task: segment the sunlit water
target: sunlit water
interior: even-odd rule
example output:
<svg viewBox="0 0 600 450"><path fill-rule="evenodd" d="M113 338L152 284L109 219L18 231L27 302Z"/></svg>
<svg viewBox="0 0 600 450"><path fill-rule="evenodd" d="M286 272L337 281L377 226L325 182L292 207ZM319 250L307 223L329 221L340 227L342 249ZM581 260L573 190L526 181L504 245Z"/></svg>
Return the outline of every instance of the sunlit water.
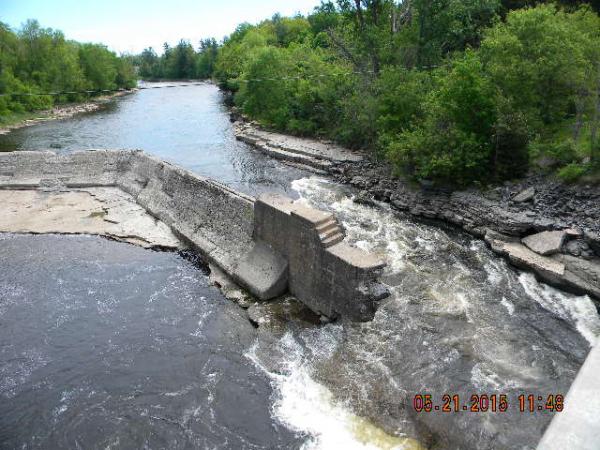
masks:
<svg viewBox="0 0 600 450"><path fill-rule="evenodd" d="M162 158L176 163L202 175L217 179L240 191L253 195L266 190L291 194L290 181L307 176L306 172L272 159L235 139L221 92L213 84L142 90L112 102L95 112L78 115L69 119L47 122L16 130L6 135L0 135L0 151L27 150L49 150L60 153L79 150L104 148L115 149L142 149ZM175 83L149 83L145 86L171 85Z"/></svg>
<svg viewBox="0 0 600 450"><path fill-rule="evenodd" d="M383 302L373 322L362 324L336 323L320 326L297 326L292 322L283 334L262 331L241 343L219 334L249 327L235 314L243 314L205 284L203 276L163 276L148 288L136 272L152 269L164 255L137 249L141 261L124 269L122 279L132 292L117 290L99 303L125 305L126 298L147 323L161 322L159 316L141 314L155 290L171 301L169 314L180 319L166 322L162 344L156 348L159 367L174 367L164 379L144 395L141 408L121 391L136 391L142 377L136 370L149 368L137 355L138 347L151 346L156 339L149 326L121 334L119 351L105 350L108 358L137 361L140 367L127 366L101 390L91 387L94 401L108 403L117 420L100 431L66 422L43 422L63 407L63 385L71 378L58 376L85 352L80 347L55 363L57 382L46 386L53 401L37 403L35 394L21 405L6 387L2 394L10 400L5 411L16 411L15 420L7 422L12 429L22 417L31 422L23 432L10 434L22 438L46 434L52 442L75 444L77 438L99 447L109 443L106 437L120 436L116 448L138 443L151 426L156 427L151 447L186 445L237 447L372 448L515 448L534 448L553 414L548 412L520 413L517 400L518 394L564 394L600 332L600 320L591 299L567 294L537 282L532 275L518 272L492 253L482 242L453 229L424 224L394 213L383 204L379 209L352 202L353 191L269 159L235 139L218 91L211 85L204 87L148 90L120 100L101 112L24 129L0 138L0 148L72 150L103 147L143 149L251 194L269 190L284 192L321 209L335 212L347 231L349 241L359 247L379 254L389 263L383 280L391 286L392 296ZM506 413L416 413L413 408L414 394L431 394L435 404L441 405L442 394L458 394L465 405L471 394L508 395L509 409ZM37 387L50 359L35 351L43 327L38 324L22 334L22 349L34 348L22 365L7 365L2 374L28 393ZM202 405L214 404L213 375L216 371L228 380L237 379L243 392L236 403L222 400L218 416ZM56 353L78 341L103 318L100 306L85 308L78 327L65 329L66 345L53 349L54 340L46 345ZM13 296L23 292L32 273L9 270L2 275L0 289L0 315ZM62 314L62 292L50 291L48 300L31 298L14 323L21 330L40 301L51 315ZM104 272L71 279L74 301L86 297L86 290L105 283ZM31 259L43 274L55 264L31 251L20 256L24 265ZM226 339L227 345L217 345L207 362L203 341ZM180 324L193 317L183 332L199 340L184 343L176 338ZM94 266L110 267L113 255L104 254L107 260L97 257ZM90 254L86 241L87 245L71 251L78 259ZM220 325L200 317L208 310L221 319ZM124 431L130 422L141 428L132 437ZM174 255L167 255L174 266L189 264ZM123 329L122 318L117 314L109 319ZM165 414L154 413L152 405L165 409ZM7 339L3 321L0 339ZM3 421L0 436L8 435ZM25 237L18 245L32 245ZM39 286L49 283L42 276Z"/></svg>

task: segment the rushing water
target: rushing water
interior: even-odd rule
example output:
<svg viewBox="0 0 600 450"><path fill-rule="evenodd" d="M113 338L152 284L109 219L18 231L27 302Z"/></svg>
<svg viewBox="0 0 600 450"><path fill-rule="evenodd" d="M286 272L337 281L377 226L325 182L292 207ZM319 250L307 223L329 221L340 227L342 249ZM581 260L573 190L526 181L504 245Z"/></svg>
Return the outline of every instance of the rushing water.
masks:
<svg viewBox="0 0 600 450"><path fill-rule="evenodd" d="M183 446L348 448L534 448L553 413L518 411L518 394L565 394L585 356L600 334L600 321L592 300L560 292L509 266L480 241L458 231L421 223L392 212L383 204L379 209L352 202L352 190L271 160L235 140L219 92L211 85L195 87L149 90L116 101L105 110L71 119L22 129L0 138L1 149L22 149L141 148L252 194L266 190L285 192L319 208L335 212L347 230L349 242L380 255L389 263L384 278L393 291L369 324L334 323L317 327L292 318L282 328L250 330L242 312L206 284L206 276L177 255L156 253L91 238L56 238L9 237L1 241L3 272L0 276L0 397L0 442L41 444L41 439L64 446L103 447L118 438L115 447L140 446ZM510 409L504 413L443 412L416 413L412 407L414 394L430 394L439 406L443 394L458 394L462 404L469 404L470 394L507 395Z"/></svg>

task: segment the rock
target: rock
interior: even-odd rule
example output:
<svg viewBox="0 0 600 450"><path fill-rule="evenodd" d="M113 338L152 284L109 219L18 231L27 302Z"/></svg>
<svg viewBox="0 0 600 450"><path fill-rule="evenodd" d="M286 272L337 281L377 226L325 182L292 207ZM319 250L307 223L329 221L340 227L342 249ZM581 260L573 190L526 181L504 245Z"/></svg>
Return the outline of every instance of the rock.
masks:
<svg viewBox="0 0 600 450"><path fill-rule="evenodd" d="M520 203L531 201L534 197L536 192L534 187L530 187L522 191L515 196L511 199L515 202Z"/></svg>
<svg viewBox="0 0 600 450"><path fill-rule="evenodd" d="M579 244L580 244L579 241L569 241L565 247L565 251L574 256L580 256L582 251Z"/></svg>
<svg viewBox="0 0 600 450"><path fill-rule="evenodd" d="M365 189L370 186L370 182L366 177L360 176L356 176L351 179L350 184L357 187Z"/></svg>
<svg viewBox="0 0 600 450"><path fill-rule="evenodd" d="M571 237L578 238L583 237L584 234L582 230L578 228L574 227L576 228L571 228L564 230L570 238Z"/></svg>
<svg viewBox="0 0 600 450"><path fill-rule="evenodd" d="M549 169L558 166L559 162L558 160L549 156L544 156L540 158L538 158L535 162L535 164L539 167L543 169Z"/></svg>
<svg viewBox="0 0 600 450"><path fill-rule="evenodd" d="M534 220L534 224L533 225L536 231L540 231L538 232L551 230L554 228L555 224L554 220L544 217L539 217Z"/></svg>
<svg viewBox="0 0 600 450"><path fill-rule="evenodd" d="M533 252L526 247L518 243L505 243L501 246L503 251L508 257L511 262L519 267L529 268L546 280L553 282L560 282L565 273L565 265L559 261L556 261L551 258L542 256Z"/></svg>
<svg viewBox="0 0 600 450"><path fill-rule="evenodd" d="M259 302L255 303L248 308L247 312L249 320L257 327L263 327L278 335L283 335L289 328L289 324L292 323L298 327L312 327L323 322L321 317L313 312L292 296L287 295L270 302Z"/></svg>
<svg viewBox="0 0 600 450"><path fill-rule="evenodd" d="M362 190L352 199L355 203L368 205L372 206L376 205L376 203L368 190Z"/></svg>
<svg viewBox="0 0 600 450"><path fill-rule="evenodd" d="M488 228L485 231L484 240L490 245L492 241L509 242L513 243L518 242L518 238L511 236L505 235Z"/></svg>
<svg viewBox="0 0 600 450"><path fill-rule="evenodd" d="M596 255L600 256L600 233L595 233L586 231L584 235L586 241L589 245Z"/></svg>
<svg viewBox="0 0 600 450"><path fill-rule="evenodd" d="M535 252L541 255L547 256L560 252L567 235L566 231L547 231L528 236L522 239L522 243Z"/></svg>

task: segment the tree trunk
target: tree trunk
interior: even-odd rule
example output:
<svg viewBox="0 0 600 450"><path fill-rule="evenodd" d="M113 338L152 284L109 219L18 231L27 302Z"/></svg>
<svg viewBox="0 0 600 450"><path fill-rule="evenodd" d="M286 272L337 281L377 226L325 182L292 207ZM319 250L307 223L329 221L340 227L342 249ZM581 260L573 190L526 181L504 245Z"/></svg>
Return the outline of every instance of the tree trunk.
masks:
<svg viewBox="0 0 600 450"><path fill-rule="evenodd" d="M595 164L596 152L596 147L600 146L600 143L597 136L598 132L598 128L600 125L600 62L597 63L598 71L598 76L596 94L595 104L595 108L591 124L590 141L590 161Z"/></svg>
<svg viewBox="0 0 600 450"><path fill-rule="evenodd" d="M363 31L364 29L364 18L362 10L361 1L362 0L355 0L357 19L358 25L360 30Z"/></svg>

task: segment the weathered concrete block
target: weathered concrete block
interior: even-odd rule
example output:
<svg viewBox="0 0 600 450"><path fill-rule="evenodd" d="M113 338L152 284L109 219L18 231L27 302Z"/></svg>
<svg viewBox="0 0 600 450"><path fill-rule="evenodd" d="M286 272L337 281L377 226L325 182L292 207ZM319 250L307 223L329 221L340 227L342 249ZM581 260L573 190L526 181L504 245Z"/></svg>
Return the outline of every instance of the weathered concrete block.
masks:
<svg viewBox="0 0 600 450"><path fill-rule="evenodd" d="M564 403L564 410L554 416L537 448L539 450L573 449L590 450L597 449L600 442L600 394L600 351L600 344L592 348L569 390Z"/></svg>
<svg viewBox="0 0 600 450"><path fill-rule="evenodd" d="M344 233L332 214L309 208L282 196L265 194L257 201L215 181L197 175L139 151L115 151L97 150L58 155L50 152L17 152L0 154L0 188L47 188L106 186L117 187L133 197L138 204L198 250L212 263L218 266L259 298L268 299L289 291L315 312L333 318L341 316L354 320L368 320L372 318L378 301L387 295L387 289L376 280L384 265L377 258L343 243Z"/></svg>
<svg viewBox="0 0 600 450"><path fill-rule="evenodd" d="M388 295L387 288L376 280L385 266L382 261L372 255L341 242L329 246L331 238L339 239L338 234L343 233L331 213L327 213L307 207L284 196L276 194L263 194L255 201L254 218L254 238L266 242L286 258L289 265L288 269L289 289L291 293L315 312L331 318L342 317L352 320L371 320L376 310L377 302Z"/></svg>
<svg viewBox="0 0 600 450"><path fill-rule="evenodd" d="M288 285L288 264L285 258L267 244L262 242L256 242L251 251L243 257L234 267L232 277L243 285L247 287L252 294L262 300L270 300L283 294L287 291Z"/></svg>

